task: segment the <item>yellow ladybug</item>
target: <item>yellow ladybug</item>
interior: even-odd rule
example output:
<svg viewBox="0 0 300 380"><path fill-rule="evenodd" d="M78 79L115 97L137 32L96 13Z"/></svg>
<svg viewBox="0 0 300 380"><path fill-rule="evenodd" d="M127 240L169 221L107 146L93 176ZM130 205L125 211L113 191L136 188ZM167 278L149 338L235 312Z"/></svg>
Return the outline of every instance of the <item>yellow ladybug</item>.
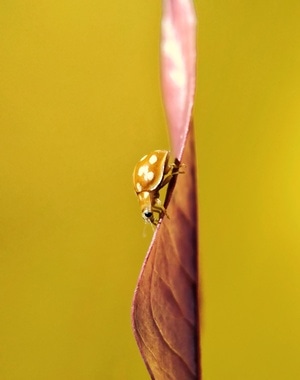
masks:
<svg viewBox="0 0 300 380"><path fill-rule="evenodd" d="M142 216L145 222L157 225L158 221L166 212L165 208L159 198L159 190L170 182L173 176L181 173L179 170L182 165L175 163L169 163L170 156L170 152L165 150L156 150L142 157L135 167L133 173L133 179L134 189L137 195L142 213ZM158 213L158 219L154 219L154 212Z"/></svg>

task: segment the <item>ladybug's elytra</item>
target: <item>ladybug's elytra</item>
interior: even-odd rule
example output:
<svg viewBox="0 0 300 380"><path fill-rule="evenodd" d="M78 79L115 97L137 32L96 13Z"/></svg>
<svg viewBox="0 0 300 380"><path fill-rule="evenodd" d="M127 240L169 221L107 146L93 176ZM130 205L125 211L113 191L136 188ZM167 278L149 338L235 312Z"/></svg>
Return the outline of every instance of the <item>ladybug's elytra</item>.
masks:
<svg viewBox="0 0 300 380"><path fill-rule="evenodd" d="M143 219L148 223L151 223L157 226L158 220L165 214L166 216L166 211L162 203L159 198L159 190L170 182L173 176L181 173L179 170L182 165L175 162L173 163L169 163L170 156L170 152L165 150L156 150L142 157L135 167L133 173L133 179L134 189L137 195L140 205ZM154 219L154 212L158 213L158 219Z"/></svg>

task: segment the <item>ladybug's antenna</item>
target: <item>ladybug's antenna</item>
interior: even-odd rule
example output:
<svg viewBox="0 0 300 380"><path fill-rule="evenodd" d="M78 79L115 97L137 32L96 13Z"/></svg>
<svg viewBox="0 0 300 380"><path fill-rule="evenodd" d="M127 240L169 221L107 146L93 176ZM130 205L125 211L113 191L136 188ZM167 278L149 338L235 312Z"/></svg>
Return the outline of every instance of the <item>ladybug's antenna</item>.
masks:
<svg viewBox="0 0 300 380"><path fill-rule="evenodd" d="M155 230L155 226L150 222L145 221L145 222L142 235L144 239L145 238L147 237L147 231L149 227L148 226L150 225L153 233Z"/></svg>

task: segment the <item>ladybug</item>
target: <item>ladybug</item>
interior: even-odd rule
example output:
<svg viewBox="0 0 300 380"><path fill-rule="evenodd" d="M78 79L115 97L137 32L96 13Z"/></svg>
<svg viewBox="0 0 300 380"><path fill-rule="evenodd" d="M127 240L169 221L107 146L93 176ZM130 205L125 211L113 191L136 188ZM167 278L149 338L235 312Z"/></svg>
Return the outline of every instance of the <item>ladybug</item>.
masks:
<svg viewBox="0 0 300 380"><path fill-rule="evenodd" d="M183 172L178 171L182 165L176 162L170 164L170 152L166 150L156 150L142 157L135 167L133 173L133 179L134 189L138 198L143 218L146 223L152 223L153 225L157 225L159 220L163 215L167 216L165 208L159 198L159 190L169 183L173 176ZM158 214L158 220L154 216L154 212Z"/></svg>

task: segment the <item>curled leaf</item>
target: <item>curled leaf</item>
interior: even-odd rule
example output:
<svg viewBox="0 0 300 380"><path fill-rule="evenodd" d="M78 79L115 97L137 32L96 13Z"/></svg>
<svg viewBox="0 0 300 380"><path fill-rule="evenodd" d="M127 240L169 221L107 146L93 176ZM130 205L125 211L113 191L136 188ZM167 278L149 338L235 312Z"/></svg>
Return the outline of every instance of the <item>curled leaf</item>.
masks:
<svg viewBox="0 0 300 380"><path fill-rule="evenodd" d="M152 379L200 379L199 348L198 318L197 265L197 220L196 175L193 126L191 121L195 76L195 18L192 3L188 0L164 0L162 30L162 86L174 155L185 164L185 173L173 178L169 186L165 205L170 218L164 217L155 232L140 274L133 302L132 317L134 331L138 346Z"/></svg>
<svg viewBox="0 0 300 380"><path fill-rule="evenodd" d="M164 0L163 5L162 30L161 53L161 76L162 90L170 134L173 154L180 160L189 128L194 98L195 84L196 36L196 21L193 3L191 0Z"/></svg>

